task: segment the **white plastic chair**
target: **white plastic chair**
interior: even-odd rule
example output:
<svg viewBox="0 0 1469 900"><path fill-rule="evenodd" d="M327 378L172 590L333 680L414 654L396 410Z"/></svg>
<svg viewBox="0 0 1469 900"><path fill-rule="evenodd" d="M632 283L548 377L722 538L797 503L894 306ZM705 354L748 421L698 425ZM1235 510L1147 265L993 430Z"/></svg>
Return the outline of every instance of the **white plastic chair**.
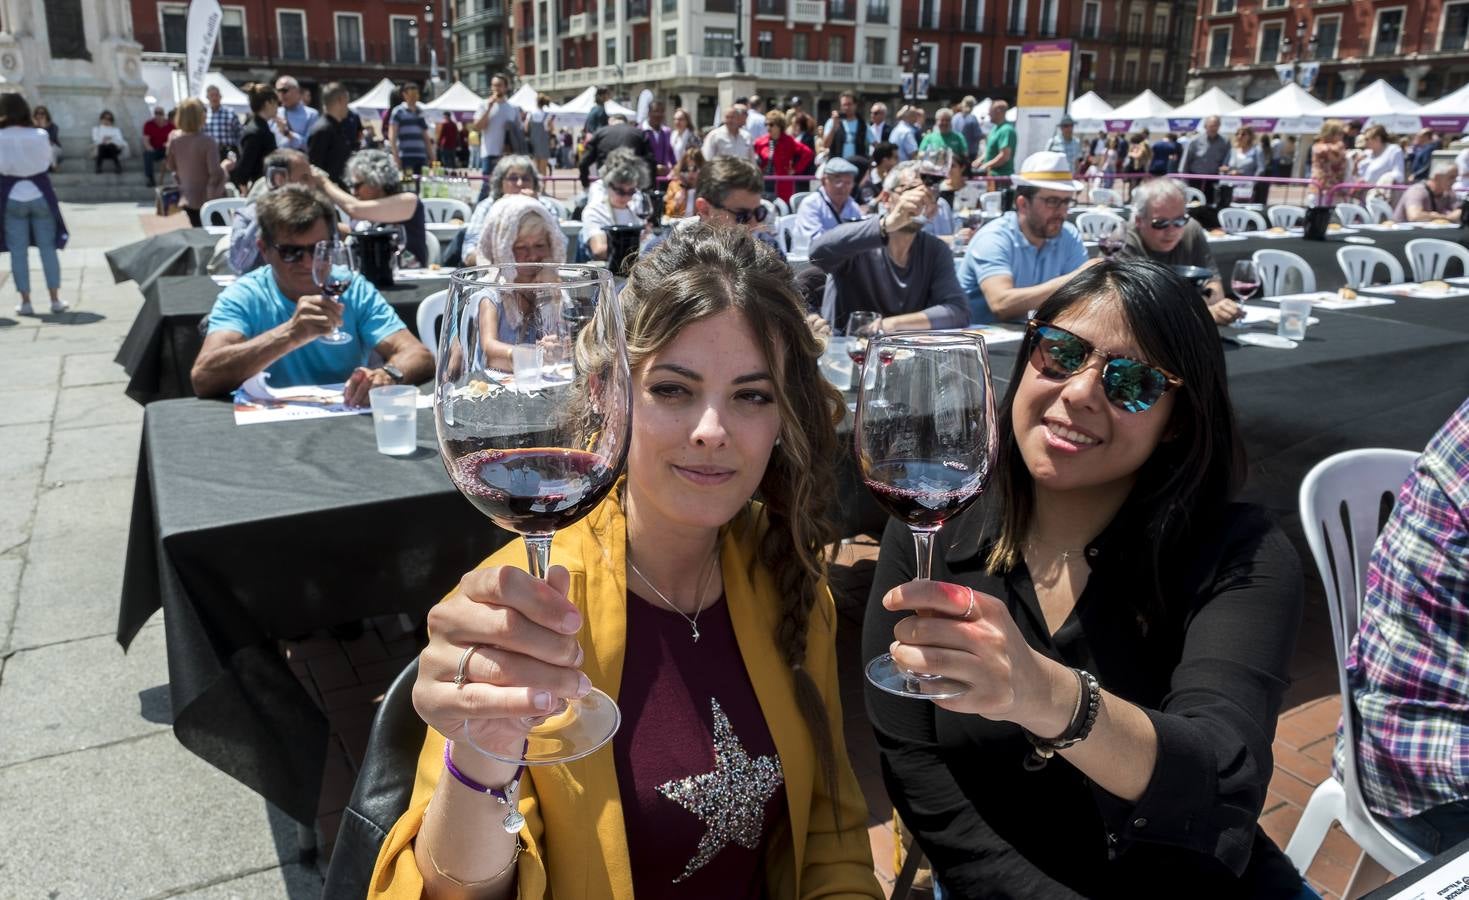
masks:
<svg viewBox="0 0 1469 900"><path fill-rule="evenodd" d="M1252 230L1265 230L1267 226L1266 220L1256 211L1234 207L1227 207L1219 210L1218 215L1220 226L1227 232L1232 234Z"/></svg>
<svg viewBox="0 0 1469 900"><path fill-rule="evenodd" d="M1103 205L1111 207L1118 207L1122 206L1122 200L1120 192L1114 189L1099 187L1091 189L1089 196L1091 202L1096 205Z"/></svg>
<svg viewBox="0 0 1469 900"><path fill-rule="evenodd" d="M435 223L447 223L457 216L462 222L467 223L472 215L472 210L467 204L459 200L435 198L421 200L427 221Z"/></svg>
<svg viewBox="0 0 1469 900"><path fill-rule="evenodd" d="M1465 275L1469 277L1469 249L1454 242L1437 239L1424 238L1409 241L1406 245L1406 249L1415 280L1420 281L1439 279L1443 276L1449 259L1456 258L1460 260Z"/></svg>
<svg viewBox="0 0 1469 900"><path fill-rule="evenodd" d="M444 315L448 290L440 290L429 295L420 302L415 314L418 338L434 357L436 364L438 360L438 340L436 339L437 329Z"/></svg>
<svg viewBox="0 0 1469 900"><path fill-rule="evenodd" d="M243 198L223 198L208 201L201 207L200 212L201 223L205 226L216 225L231 226L233 222L233 211L248 205L249 201Z"/></svg>
<svg viewBox="0 0 1469 900"><path fill-rule="evenodd" d="M789 205L792 213L797 212L804 201L812 195L812 191L799 191L792 195Z"/></svg>
<svg viewBox="0 0 1469 900"><path fill-rule="evenodd" d="M1372 276L1378 265L1384 266L1389 274L1387 283L1398 284L1404 282L1404 273L1402 265L1394 255L1380 248L1367 246L1346 246L1338 249L1336 256L1347 283L1347 287L1354 289L1374 283Z"/></svg>
<svg viewBox="0 0 1469 900"><path fill-rule="evenodd" d="M990 216L998 216L1001 214L1003 205L1002 192L996 191L988 191L982 193L980 197L980 207L983 213Z"/></svg>
<svg viewBox="0 0 1469 900"><path fill-rule="evenodd" d="M1386 221L1390 221L1394 219L1393 207L1383 199L1374 196L1367 199L1366 207L1369 212L1369 219L1374 225Z"/></svg>
<svg viewBox="0 0 1469 900"><path fill-rule="evenodd" d="M1324 586L1337 662L1347 752L1342 754L1342 778L1329 777L1315 789L1284 851L1299 872L1306 872L1333 821L1340 822L1347 835L1383 868L1397 876L1425 861L1426 855L1382 826L1366 806L1356 768L1356 718L1344 662L1351 642L1357 632L1360 607L1370 556L1379 531L1378 518L1383 499L1392 499L1412 470L1418 453L1391 449L1362 449L1336 454L1317 464L1304 478L1298 497L1302 526ZM1355 896L1356 871L1342 896Z"/></svg>
<svg viewBox="0 0 1469 900"><path fill-rule="evenodd" d="M1282 204L1268 208L1267 214L1269 222L1272 227L1291 227L1298 224L1304 219L1306 210L1301 206Z"/></svg>
<svg viewBox="0 0 1469 900"><path fill-rule="evenodd" d="M788 215L792 212L788 203L783 199L777 196L773 201L774 206L780 216Z"/></svg>
<svg viewBox="0 0 1469 900"><path fill-rule="evenodd" d="M1078 215L1075 224L1084 240L1096 241L1100 239L1118 225L1125 224L1121 217L1110 212L1103 211L1089 210Z"/></svg>
<svg viewBox="0 0 1469 900"><path fill-rule="evenodd" d="M809 238L800 234L796 229L797 216L793 214L779 217L776 224L776 233L782 248L786 250L788 261L798 261L807 259L809 255Z"/></svg>
<svg viewBox="0 0 1469 900"><path fill-rule="evenodd" d="M426 249L429 256L428 260L422 261L422 267L425 268L441 263L442 259L442 249L441 244L437 236L431 231L425 230Z"/></svg>
<svg viewBox="0 0 1469 900"><path fill-rule="evenodd" d="M1348 202L1342 202L1335 205L1335 211L1338 222L1344 227L1349 227L1359 224L1372 224L1372 218L1366 207L1356 203Z"/></svg>
<svg viewBox="0 0 1469 900"><path fill-rule="evenodd" d="M1254 252L1251 257L1261 278L1262 288L1262 297L1271 297L1298 292L1286 289L1287 277L1292 271L1297 274L1301 283L1299 292L1308 293L1316 291L1314 273L1304 258L1288 251L1262 249Z"/></svg>
<svg viewBox="0 0 1469 900"><path fill-rule="evenodd" d="M1207 203L1207 198L1203 191L1190 185L1182 185L1188 203L1194 203L1203 204ZM1092 193L1095 197L1095 188Z"/></svg>

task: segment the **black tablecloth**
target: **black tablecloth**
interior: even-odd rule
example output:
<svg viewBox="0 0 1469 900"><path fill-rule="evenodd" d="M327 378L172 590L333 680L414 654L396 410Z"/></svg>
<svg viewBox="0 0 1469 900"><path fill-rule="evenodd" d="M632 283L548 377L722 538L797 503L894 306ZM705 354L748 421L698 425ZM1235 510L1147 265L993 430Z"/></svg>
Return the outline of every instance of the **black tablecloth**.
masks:
<svg viewBox="0 0 1469 900"><path fill-rule="evenodd" d="M190 370L202 346L203 336L199 330L200 322L208 315L221 288L208 276L163 276L143 289L144 301L115 359L130 377L125 393L141 405L164 399L194 396L190 378ZM416 311L421 299L449 285L446 280L404 282L384 291L384 295L412 333L417 334Z"/></svg>
<svg viewBox="0 0 1469 900"><path fill-rule="evenodd" d="M1346 242L1342 237L1328 235L1325 241L1309 241L1302 238L1284 238L1274 239L1247 237L1243 240L1212 241L1208 247L1224 279L1226 292L1230 292L1229 281L1234 261L1248 259L1256 250L1271 249L1291 252L1304 258L1314 272L1317 290L1330 291L1345 286L1346 280L1335 255L1341 247L1366 246ZM1427 229L1404 228L1391 231L1361 231L1356 235L1374 241L1371 245L1392 253L1403 266L1405 277L1412 280L1412 270L1405 247L1409 241L1421 238L1431 238L1469 245L1469 233L1462 229L1431 228ZM1451 261L1448 275L1460 275L1458 261Z"/></svg>
<svg viewBox="0 0 1469 900"><path fill-rule="evenodd" d="M205 275L219 238L200 227L171 231L107 251L105 255L116 283L133 279L144 290L160 277L169 276Z"/></svg>
<svg viewBox="0 0 1469 900"><path fill-rule="evenodd" d="M467 571L510 537L464 501L447 478L437 454L430 412L419 413L419 449L414 456L395 458L376 453L371 416L236 426L229 402L180 398L146 407L118 624L118 641L126 648L153 612L164 609L174 730L179 742L305 824L315 820L327 735L327 720L293 675L273 641L332 624L403 611L418 620Z"/></svg>

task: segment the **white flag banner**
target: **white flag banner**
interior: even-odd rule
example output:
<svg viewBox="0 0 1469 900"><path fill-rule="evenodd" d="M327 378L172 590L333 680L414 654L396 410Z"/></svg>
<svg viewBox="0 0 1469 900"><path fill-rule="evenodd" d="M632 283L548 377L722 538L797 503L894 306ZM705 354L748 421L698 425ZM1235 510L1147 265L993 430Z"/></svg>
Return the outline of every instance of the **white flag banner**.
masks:
<svg viewBox="0 0 1469 900"><path fill-rule="evenodd" d="M1295 77L1295 65L1287 63L1274 66L1281 85L1283 86L1292 82Z"/></svg>
<svg viewBox="0 0 1469 900"><path fill-rule="evenodd" d="M1299 64L1298 83L1304 90L1310 91L1319 73L1320 67L1320 62L1307 62Z"/></svg>
<svg viewBox="0 0 1469 900"><path fill-rule="evenodd" d="M188 9L186 55L188 66L188 90L191 97L201 96L205 77L208 73L222 20L222 12L218 0L192 0Z"/></svg>

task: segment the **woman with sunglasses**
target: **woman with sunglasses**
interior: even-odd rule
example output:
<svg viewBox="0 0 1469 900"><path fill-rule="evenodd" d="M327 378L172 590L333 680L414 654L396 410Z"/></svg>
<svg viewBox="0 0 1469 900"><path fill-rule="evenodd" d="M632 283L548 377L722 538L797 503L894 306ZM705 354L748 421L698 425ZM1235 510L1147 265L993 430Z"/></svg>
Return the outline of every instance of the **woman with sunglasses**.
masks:
<svg viewBox="0 0 1469 900"><path fill-rule="evenodd" d="M536 169L536 162L532 157L522 154L508 154L500 157L490 175L490 194L477 204L462 234L462 261L465 266L481 265L478 247L485 228L496 202L505 196L526 196L536 199L558 223L566 214L559 201L542 193L543 183ZM452 243L445 251L446 265L450 263L454 247Z"/></svg>
<svg viewBox="0 0 1469 900"><path fill-rule="evenodd" d="M592 185L581 219L583 228L579 236L579 242L587 257L596 260L605 260L608 255L608 240L605 229L613 225L644 225L647 202L641 195L641 188L651 183L651 172L647 163L628 148L617 148L608 154L599 172L600 180Z"/></svg>
<svg viewBox="0 0 1469 900"><path fill-rule="evenodd" d="M343 190L333 182L328 174L319 169L313 169L316 187L328 196L334 204L355 222L368 222L403 226L405 238L404 248L411 254L421 269L436 264L437 241L430 245L424 206L418 194L403 188L403 173L386 150L361 150L347 159L346 178L352 193Z"/></svg>
<svg viewBox="0 0 1469 900"><path fill-rule="evenodd" d="M129 147L120 130L115 126L114 117L111 111L105 110L100 113L98 123L91 130L92 148L91 155L95 162L95 173L100 174L104 161L111 161L116 174L122 174L121 160L129 155Z"/></svg>
<svg viewBox="0 0 1469 900"><path fill-rule="evenodd" d="M1291 900L1316 896L1257 824L1272 774L1271 745L1302 609L1302 575L1296 552L1261 508L1232 501L1245 470L1215 325L1189 285L1159 263L1109 260L1084 270L1046 300L1029 323L999 414L999 462L982 504L942 529L931 581L913 582L914 546L908 527L889 523L863 628L866 659L889 650L909 670L952 677L970 687L951 699L933 702L893 697L868 688L868 701L890 794L947 893L966 898L1128 898L1176 896Z"/></svg>
<svg viewBox="0 0 1469 900"><path fill-rule="evenodd" d="M753 149L762 172L765 176L790 176L803 173L814 159L814 154L806 145L787 134L787 120L785 114L779 110L772 110L764 116L768 132L756 139ZM789 180L774 181L773 190L776 197L788 202L794 192L794 182Z"/></svg>

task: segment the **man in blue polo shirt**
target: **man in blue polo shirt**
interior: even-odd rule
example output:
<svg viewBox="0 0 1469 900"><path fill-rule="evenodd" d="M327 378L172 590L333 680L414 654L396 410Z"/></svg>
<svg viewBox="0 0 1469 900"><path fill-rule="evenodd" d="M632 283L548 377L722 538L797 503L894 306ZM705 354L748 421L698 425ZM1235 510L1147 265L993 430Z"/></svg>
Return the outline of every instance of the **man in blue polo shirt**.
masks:
<svg viewBox="0 0 1469 900"><path fill-rule="evenodd" d="M816 193L805 200L797 211L794 229L808 241L840 224L863 219L863 211L852 197L858 170L852 163L840 157L833 157L826 162L819 172L820 186Z"/></svg>
<svg viewBox="0 0 1469 900"><path fill-rule="evenodd" d="M220 293L208 321L208 333L190 375L196 395L206 397L227 393L261 371L269 373L271 386L345 383L348 405L366 406L371 387L400 383L420 383L432 376L433 359L375 287L357 273L338 302L322 295L312 276L313 250L318 243L335 239L336 211L325 197L305 186L287 184L256 201L260 251L267 264L243 276ZM317 340L337 327L353 339L336 345ZM375 351L386 363L369 369L369 355Z"/></svg>
<svg viewBox="0 0 1469 900"><path fill-rule="evenodd" d="M970 242L958 272L960 285L968 295L972 322L1021 321L1082 267L1092 264L1077 229L1067 219L1077 191L1082 190L1063 152L1043 151L1030 155L1011 179L1016 188L1015 209L986 225Z"/></svg>

